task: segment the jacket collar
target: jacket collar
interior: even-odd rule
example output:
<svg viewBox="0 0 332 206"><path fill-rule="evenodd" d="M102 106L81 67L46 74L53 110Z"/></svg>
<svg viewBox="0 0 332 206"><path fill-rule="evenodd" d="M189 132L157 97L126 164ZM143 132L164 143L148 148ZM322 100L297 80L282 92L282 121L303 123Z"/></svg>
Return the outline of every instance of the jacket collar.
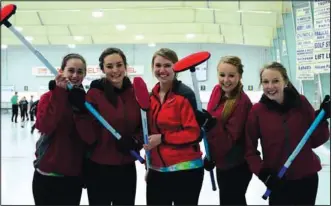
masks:
<svg viewBox="0 0 332 206"><path fill-rule="evenodd" d="M265 105L269 110L273 110L278 112L285 113L289 111L290 109L298 107L301 105L300 95L294 90L288 87L287 86L284 90L284 100L283 104L280 104L277 102L268 98L265 94L263 94L259 102Z"/></svg>
<svg viewBox="0 0 332 206"><path fill-rule="evenodd" d="M131 87L132 87L132 86L131 82L129 78L125 76L123 80L123 84L121 88L113 87L115 93L120 94L122 93L127 89Z"/></svg>
<svg viewBox="0 0 332 206"><path fill-rule="evenodd" d="M181 81L176 79L174 79L172 83L172 86L171 87L165 96L165 97L174 92L175 90L176 92L178 88L181 83ZM160 86L160 82L158 82L154 87L152 90L152 94L155 96L159 97Z"/></svg>

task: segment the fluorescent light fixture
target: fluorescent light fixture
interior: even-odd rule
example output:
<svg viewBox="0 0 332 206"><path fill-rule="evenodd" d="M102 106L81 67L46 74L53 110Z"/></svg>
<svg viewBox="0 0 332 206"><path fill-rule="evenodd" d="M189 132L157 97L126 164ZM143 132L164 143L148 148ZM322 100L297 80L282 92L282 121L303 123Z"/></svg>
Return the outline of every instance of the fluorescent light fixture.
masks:
<svg viewBox="0 0 332 206"><path fill-rule="evenodd" d="M93 17L98 18L102 17L103 15L103 11L93 11L92 14Z"/></svg>
<svg viewBox="0 0 332 206"><path fill-rule="evenodd" d="M205 7L207 8L202 7L204 8L195 8L193 9L200 10L219 10L221 9L209 8Z"/></svg>
<svg viewBox="0 0 332 206"><path fill-rule="evenodd" d="M22 27L15 26L15 28L16 30L21 32L23 29Z"/></svg>
<svg viewBox="0 0 332 206"><path fill-rule="evenodd" d="M191 39L195 37L195 34L187 34L186 37L187 39Z"/></svg>
<svg viewBox="0 0 332 206"><path fill-rule="evenodd" d="M239 10L236 12L243 13L257 13L266 14L270 14L273 12L271 11L257 11L251 10L253 11L247 11Z"/></svg>
<svg viewBox="0 0 332 206"><path fill-rule="evenodd" d="M68 44L68 47L74 49L72 48L76 48L76 45L74 44Z"/></svg>
<svg viewBox="0 0 332 206"><path fill-rule="evenodd" d="M135 36L136 40L140 40L144 39L144 36L142 35L137 35Z"/></svg>
<svg viewBox="0 0 332 206"><path fill-rule="evenodd" d="M1 49L7 49L8 47L8 45L2 44L1 45Z"/></svg>
<svg viewBox="0 0 332 206"><path fill-rule="evenodd" d="M56 9L51 11L60 12L65 12L63 11L68 12L78 12L82 10L76 9ZM22 13L33 13L43 11L45 10L24 10L20 9L19 12Z"/></svg>
<svg viewBox="0 0 332 206"><path fill-rule="evenodd" d="M83 41L84 39L84 37L82 36L74 36L74 40L77 41Z"/></svg>
<svg viewBox="0 0 332 206"><path fill-rule="evenodd" d="M31 41L35 39L34 38L30 36L26 36L25 38L27 41Z"/></svg>
<svg viewBox="0 0 332 206"><path fill-rule="evenodd" d="M117 26L116 24L116 29L120 31L122 31L126 29L126 26L122 24L118 24Z"/></svg>
<svg viewBox="0 0 332 206"><path fill-rule="evenodd" d="M149 43L148 46L151 47L155 47L157 45L154 43Z"/></svg>

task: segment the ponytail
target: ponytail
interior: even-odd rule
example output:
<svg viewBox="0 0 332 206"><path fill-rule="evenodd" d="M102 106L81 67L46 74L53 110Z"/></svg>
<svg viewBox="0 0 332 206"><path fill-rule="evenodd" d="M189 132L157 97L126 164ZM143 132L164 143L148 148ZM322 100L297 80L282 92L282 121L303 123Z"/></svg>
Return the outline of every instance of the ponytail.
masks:
<svg viewBox="0 0 332 206"><path fill-rule="evenodd" d="M300 95L300 94L292 83L290 81L288 82L288 86L292 91L293 89L293 93L294 91L296 95Z"/></svg>
<svg viewBox="0 0 332 206"><path fill-rule="evenodd" d="M240 96L243 89L243 86L241 82L239 82L237 86L233 91L233 92L230 96L226 101L224 107L224 108L221 115L222 117L222 121L225 122L227 121L234 109L235 105L236 102L239 97Z"/></svg>

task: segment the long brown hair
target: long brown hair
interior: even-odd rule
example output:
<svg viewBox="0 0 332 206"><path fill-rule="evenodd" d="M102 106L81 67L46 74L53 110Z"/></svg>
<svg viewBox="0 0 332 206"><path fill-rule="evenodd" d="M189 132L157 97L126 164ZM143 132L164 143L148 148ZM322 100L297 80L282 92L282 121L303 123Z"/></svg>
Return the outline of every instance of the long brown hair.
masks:
<svg viewBox="0 0 332 206"><path fill-rule="evenodd" d="M231 93L231 94L227 99L225 103L224 108L221 115L222 115L222 121L225 123L233 111L236 102L240 95L242 91L243 87L242 83L239 81L238 85L237 85ZM236 56L224 56L226 57L222 57L218 64L218 66L223 63L231 64L237 68L237 71L240 75L242 78L243 71L243 67L242 62L240 58ZM226 97L225 96L225 93L223 91L222 98Z"/></svg>

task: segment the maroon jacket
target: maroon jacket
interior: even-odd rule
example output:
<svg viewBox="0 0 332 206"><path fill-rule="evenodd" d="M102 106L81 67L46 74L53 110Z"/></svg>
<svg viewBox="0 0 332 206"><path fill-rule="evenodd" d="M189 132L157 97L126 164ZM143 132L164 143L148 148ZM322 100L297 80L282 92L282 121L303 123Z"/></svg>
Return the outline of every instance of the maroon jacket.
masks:
<svg viewBox="0 0 332 206"><path fill-rule="evenodd" d="M285 104L282 106L263 95L259 103L255 104L250 112L246 128L246 158L252 171L258 175L262 167L272 169L278 172L291 154L309 128L315 117L314 109L304 96L290 93L287 99L285 93ZM299 179L315 173L321 169L321 165L319 159L312 149L321 145L327 141L329 137L328 125L327 122L323 122L316 129L301 151L288 169L285 175L286 179ZM263 160L261 159L260 154L257 149L258 140L260 137L263 156Z"/></svg>
<svg viewBox="0 0 332 206"><path fill-rule="evenodd" d="M131 83L128 78L123 84L123 88L115 93L117 100L117 106L115 106L109 102L104 94L104 90L102 86L101 80L94 80L91 84L91 87L87 93L86 100L94 106L105 120L119 133L121 134L122 138L129 138L134 137L141 141L142 140L140 108L135 98L135 94ZM129 154L124 154L117 150L116 141L118 141L111 133L100 124L97 130L97 143L92 152L90 159L96 163L110 165L120 165L133 163L136 159ZM95 88L92 85L100 85Z"/></svg>
<svg viewBox="0 0 332 206"><path fill-rule="evenodd" d="M64 89L56 86L55 89L42 95L39 101L36 123L36 127L43 135L37 143L36 157L39 163L36 167L40 169L41 171L49 173L53 172L67 176L77 176L81 174L82 168L82 162L86 146L86 145L91 144L95 141L95 133L93 124L93 120L90 115L77 115L73 114L71 106L68 100L68 92ZM41 153L44 149L46 151L42 156Z"/></svg>
<svg viewBox="0 0 332 206"><path fill-rule="evenodd" d="M248 114L252 106L251 102L247 95L242 91L240 95L236 101L232 111L229 117L226 122L222 121L221 115L224 108L225 98L220 99L222 91L219 85L216 85L212 93L207 107L207 111L213 116L217 118L217 124L207 133L207 137L212 158L216 163L216 167L223 170L228 169L241 164L245 162L244 154L245 148L245 126Z"/></svg>

